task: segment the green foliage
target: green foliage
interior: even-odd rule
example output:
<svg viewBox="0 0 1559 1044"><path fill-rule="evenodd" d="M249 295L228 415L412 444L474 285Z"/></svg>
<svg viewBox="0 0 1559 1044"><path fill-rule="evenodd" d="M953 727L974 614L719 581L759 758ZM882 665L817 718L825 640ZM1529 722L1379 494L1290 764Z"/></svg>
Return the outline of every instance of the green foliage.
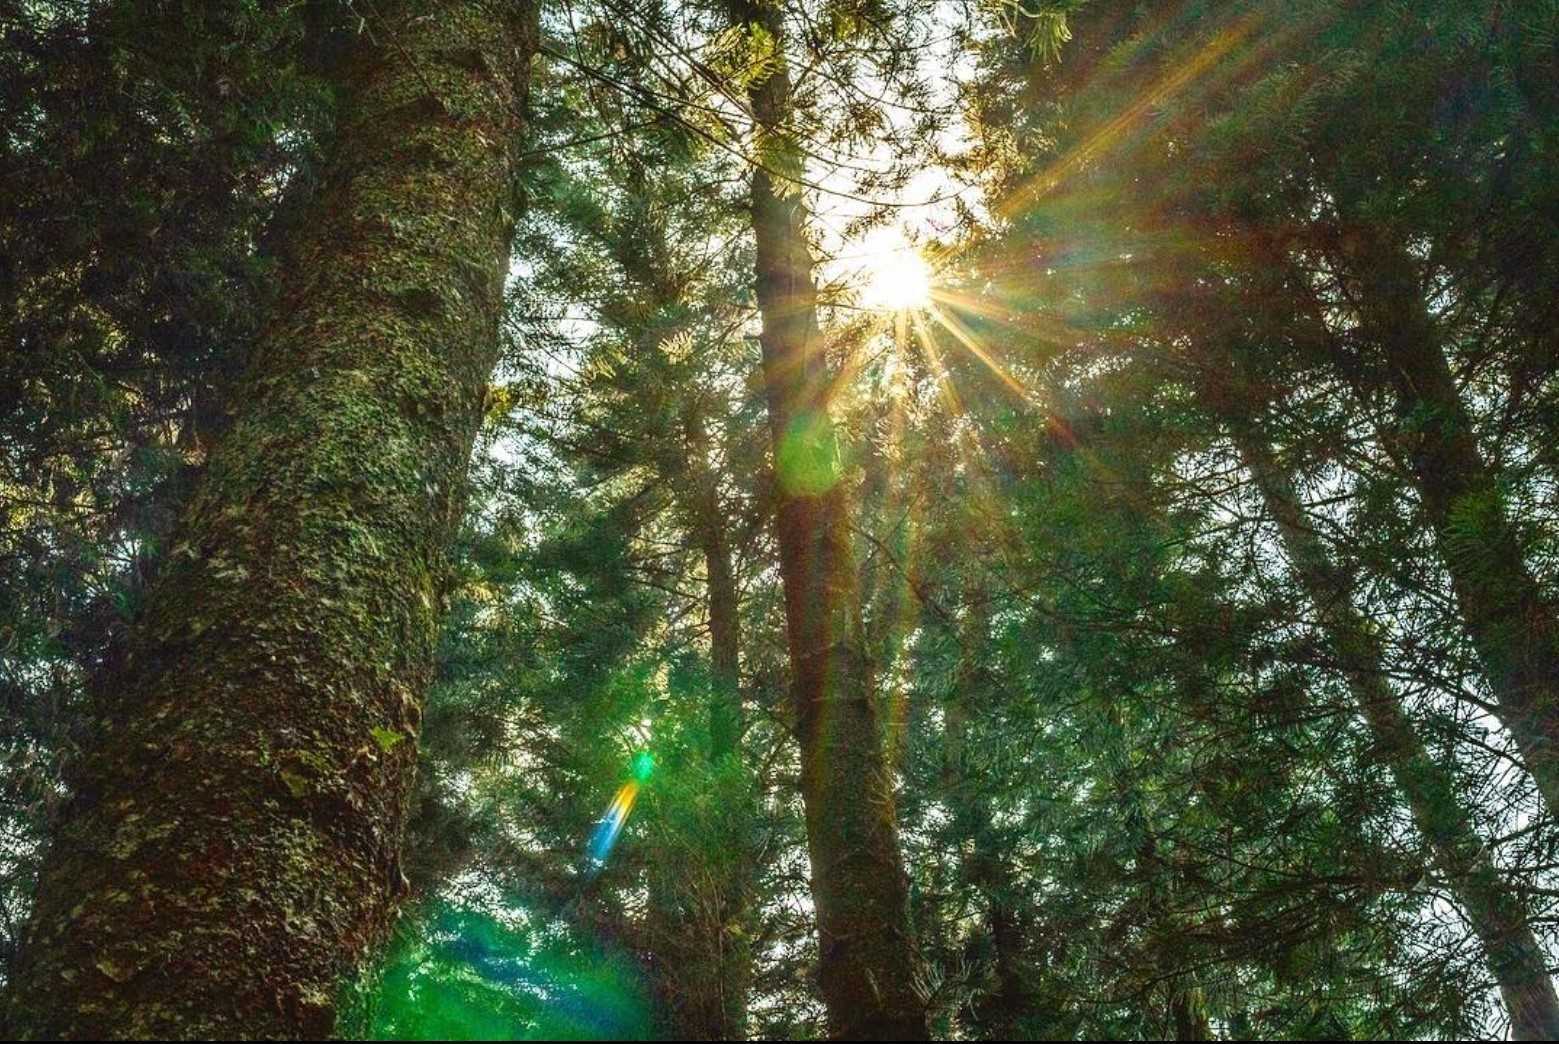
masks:
<svg viewBox="0 0 1559 1044"><path fill-rule="evenodd" d="M1469 1037L1503 1028L1482 939L1415 817L1391 748L1361 715L1352 679L1380 679L1439 772L1417 771L1445 830L1492 854L1485 885L1510 897L1553 953L1555 825L1497 720L1496 676L1471 639L1454 569L1508 610L1510 549L1545 597L1500 617L1514 643L1553 602L1559 448L1556 10L1552 3L1034 2L981 4L974 24L938 4L828 2L754 8L797 23L787 42L712 5L590 3L544 16L549 58L537 79L503 363L492 379L451 590L437 673L423 718L404 869L417 903L353 1002L375 1039L678 1037L718 1016L754 1036L817 1036L817 960L772 513L776 492L847 494L934 1029L957 1039L1158 1038ZM29 899L34 852L70 785L59 766L99 715L88 679L112 702L121 641L160 562L187 488L226 427L226 391L256 334L329 111L308 70L331 57L330 5L112 3L28 6L0 58L0 240L0 709L0 956L9 959ZM899 188L945 119L922 76L928 38L952 38L969 141L952 167L980 193L939 257L940 304L1008 379L930 322L940 350L823 302L824 336L844 372L827 416L796 417L769 458L743 154L833 222L817 183L854 194ZM1303 583L1252 468L1254 439L1293 485L1340 597L1328 606ZM1462 411L1403 395L1382 335L1414 318L1443 352ZM1486 472L1430 526L1413 454L1442 434L1467 435ZM793 121L755 127L743 99L784 62L799 92ZM1381 242L1407 261L1391 324L1366 314L1380 288L1357 257ZM639 798L610 858L592 869L584 849L605 808L630 776ZM711 562L726 555L740 662L730 678L716 648ZM278 763L278 793L304 803L333 769ZM717 714L734 700L743 726L733 749L717 756ZM406 730L374 727L363 750L405 756ZM1350 641L1328 626L1340 606L1359 616Z"/></svg>

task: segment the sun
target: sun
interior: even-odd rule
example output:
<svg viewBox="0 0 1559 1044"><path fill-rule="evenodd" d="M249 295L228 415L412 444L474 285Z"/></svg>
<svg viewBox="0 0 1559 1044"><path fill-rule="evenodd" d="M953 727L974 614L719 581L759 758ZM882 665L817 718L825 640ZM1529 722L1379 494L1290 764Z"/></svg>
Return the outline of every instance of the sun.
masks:
<svg viewBox="0 0 1559 1044"><path fill-rule="evenodd" d="M930 306L932 275L931 268L918 249L896 228L878 229L866 237L861 255L863 262L863 281L861 299L863 305L874 310L898 312L920 310Z"/></svg>

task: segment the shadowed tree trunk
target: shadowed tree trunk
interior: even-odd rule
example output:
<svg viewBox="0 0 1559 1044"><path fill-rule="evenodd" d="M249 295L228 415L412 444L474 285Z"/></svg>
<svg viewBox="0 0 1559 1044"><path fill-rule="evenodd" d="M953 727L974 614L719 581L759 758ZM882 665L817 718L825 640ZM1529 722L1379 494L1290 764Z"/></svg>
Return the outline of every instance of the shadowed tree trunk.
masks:
<svg viewBox="0 0 1559 1044"><path fill-rule="evenodd" d="M729 755L738 755L744 716L740 679L740 640L739 597L726 530L729 523L721 507L718 474L710 464L708 438L701 415L691 409L687 423L694 516L706 572L706 598L709 623L712 680L709 715L711 761L716 762Z"/></svg>
<svg viewBox="0 0 1559 1044"><path fill-rule="evenodd" d="M1213 1039L1210 1022L1204 1005L1201 1001L1201 994L1199 988L1192 986L1178 990L1171 1004L1171 1011L1177 1041L1207 1041Z"/></svg>
<svg viewBox="0 0 1559 1044"><path fill-rule="evenodd" d="M485 381L498 356L498 325L514 215L512 187L535 24L531 3L469 1L377 4L333 72L339 117L322 187L283 251L282 288L230 407L233 421L186 507L129 649L129 667L114 691L101 693L101 734L73 769L73 799L42 868L36 909L9 994L11 1029L32 1037L311 1038L333 1033L340 982L385 935L404 887L398 856L445 583L445 549L461 511L465 469L481 415Z"/></svg>
<svg viewBox="0 0 1559 1044"><path fill-rule="evenodd" d="M1392 438L1403 450L1455 594L1462 619L1482 663L1502 721L1511 734L1551 813L1559 813L1559 621L1527 564L1496 477L1481 456L1470 414L1461 400L1444 349L1439 326L1427 308L1417 264L1380 229L1360 229L1344 236L1340 254L1356 293L1362 335L1382 352L1384 364L1375 377L1391 398L1398 424Z"/></svg>
<svg viewBox="0 0 1559 1044"><path fill-rule="evenodd" d="M1005 852L1001 851L990 802L982 788L989 783L971 771L968 756L968 724L976 715L990 679L980 660L990 652L991 599L983 584L971 583L965 595L966 609L959 627L960 660L943 711L944 721L941 784L951 815L951 826L959 851L968 840L969 853L964 868L967 879L986 899L993 988L969 998L968 1016L980 1039L1022 1039L1027 1031L1024 1022L1035 1015L1035 995L1024 959L1023 927L1011 901L1015 888Z"/></svg>
<svg viewBox="0 0 1559 1044"><path fill-rule="evenodd" d="M1409 811L1449 889L1481 943L1509 1015L1516 1040L1559 1039L1559 1003L1542 950L1528 923L1528 911L1502 878L1471 823L1451 772L1430 757L1384 676L1384 651L1353 603L1352 582L1334 563L1305 515L1291 479L1263 440L1245 431L1236 435L1238 448L1276 524L1288 560L1340 662L1350 690L1376 746L1409 806Z"/></svg>
<svg viewBox="0 0 1559 1044"><path fill-rule="evenodd" d="M751 198L756 250L756 292L762 323L760 339L777 485L776 531L785 601L792 693L802 762L801 779L820 954L819 983L833 1037L848 1039L926 1039L925 999L920 994L905 871L897 832L893 780L883 752L884 723L863 628L836 436L828 412L832 379L819 333L811 258L804 231L805 209L796 187L759 168L753 174ZM791 104L789 75L782 58L748 92L760 135L783 136ZM735 1L730 5L737 25L763 27L781 49L785 31L780 7Z"/></svg>
<svg viewBox="0 0 1559 1044"><path fill-rule="evenodd" d="M695 842L700 854L683 865L667 867L659 899L650 904L651 917L660 920L657 989L670 1039L705 1040L745 1039L753 965L750 937L754 931L752 900L755 856L752 834L715 830L712 824ZM709 758L713 785L740 788L720 792L731 800L752 803L754 795L734 759L741 759L742 697L740 674L739 596L719 493L719 472L710 464L708 441L699 404L690 402L684 413L686 455L677 495L683 498L692 535L703 555L706 574L705 597L710 629Z"/></svg>

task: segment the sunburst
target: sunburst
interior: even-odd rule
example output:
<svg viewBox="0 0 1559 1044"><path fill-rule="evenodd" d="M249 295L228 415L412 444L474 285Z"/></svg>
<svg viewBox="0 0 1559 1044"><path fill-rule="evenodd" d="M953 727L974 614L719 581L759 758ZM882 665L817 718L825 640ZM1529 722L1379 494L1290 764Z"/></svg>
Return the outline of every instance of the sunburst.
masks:
<svg viewBox="0 0 1559 1044"><path fill-rule="evenodd" d="M864 278L861 289L861 302L866 307L877 311L904 312L922 310L930 305L933 275L931 267L921 251L895 227L876 230L864 240L862 253Z"/></svg>

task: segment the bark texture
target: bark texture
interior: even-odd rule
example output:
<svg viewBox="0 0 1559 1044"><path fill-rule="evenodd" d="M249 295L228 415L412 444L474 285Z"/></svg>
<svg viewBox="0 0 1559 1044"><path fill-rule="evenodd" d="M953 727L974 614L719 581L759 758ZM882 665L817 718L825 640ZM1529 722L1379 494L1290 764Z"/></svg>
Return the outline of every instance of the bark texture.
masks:
<svg viewBox="0 0 1559 1044"><path fill-rule="evenodd" d="M1171 1003L1171 1013L1176 1041L1206 1041L1214 1039L1211 1026L1198 988L1190 987L1176 993Z"/></svg>
<svg viewBox="0 0 1559 1044"><path fill-rule="evenodd" d="M8 997L12 1031L35 1038L314 1038L334 1032L339 984L385 935L404 887L398 852L413 777L416 743L443 599L446 547L460 513L465 471L498 347L497 329L514 215L513 175L536 21L533 3L452 2L378 3L335 70L339 121L322 187L286 246L278 300L231 405L232 423L186 507L131 645L128 671L102 699L101 735L74 770L73 799L43 867L36 910Z"/></svg>
<svg viewBox="0 0 1559 1044"><path fill-rule="evenodd" d="M1530 927L1526 906L1508 887L1471 824L1453 775L1426 750L1385 677L1383 649L1355 606L1351 581L1334 563L1304 513L1288 472L1275 459L1269 446L1256 436L1238 435L1239 450L1278 528L1285 554L1341 664L1351 693L1378 751L1408 805L1415 826L1427 842L1434 862L1481 944L1512 1023L1512 1035L1519 1040L1559 1039L1559 1001L1541 948Z"/></svg>
<svg viewBox="0 0 1559 1044"><path fill-rule="evenodd" d="M883 753L884 723L863 627L841 462L829 412L830 374L818 328L811 258L804 231L805 209L796 187L759 168L753 175L751 200L756 246L756 292L762 323L760 339L777 485L776 531L785 601L792 693L802 763L801 778L820 955L820 987L832 1036L841 1039L925 1039L928 1034L896 819L893 779ZM789 73L781 59L748 93L762 135L783 136L791 101ZM785 39L781 8L737 1L730 6L737 25L761 26L776 43Z"/></svg>

